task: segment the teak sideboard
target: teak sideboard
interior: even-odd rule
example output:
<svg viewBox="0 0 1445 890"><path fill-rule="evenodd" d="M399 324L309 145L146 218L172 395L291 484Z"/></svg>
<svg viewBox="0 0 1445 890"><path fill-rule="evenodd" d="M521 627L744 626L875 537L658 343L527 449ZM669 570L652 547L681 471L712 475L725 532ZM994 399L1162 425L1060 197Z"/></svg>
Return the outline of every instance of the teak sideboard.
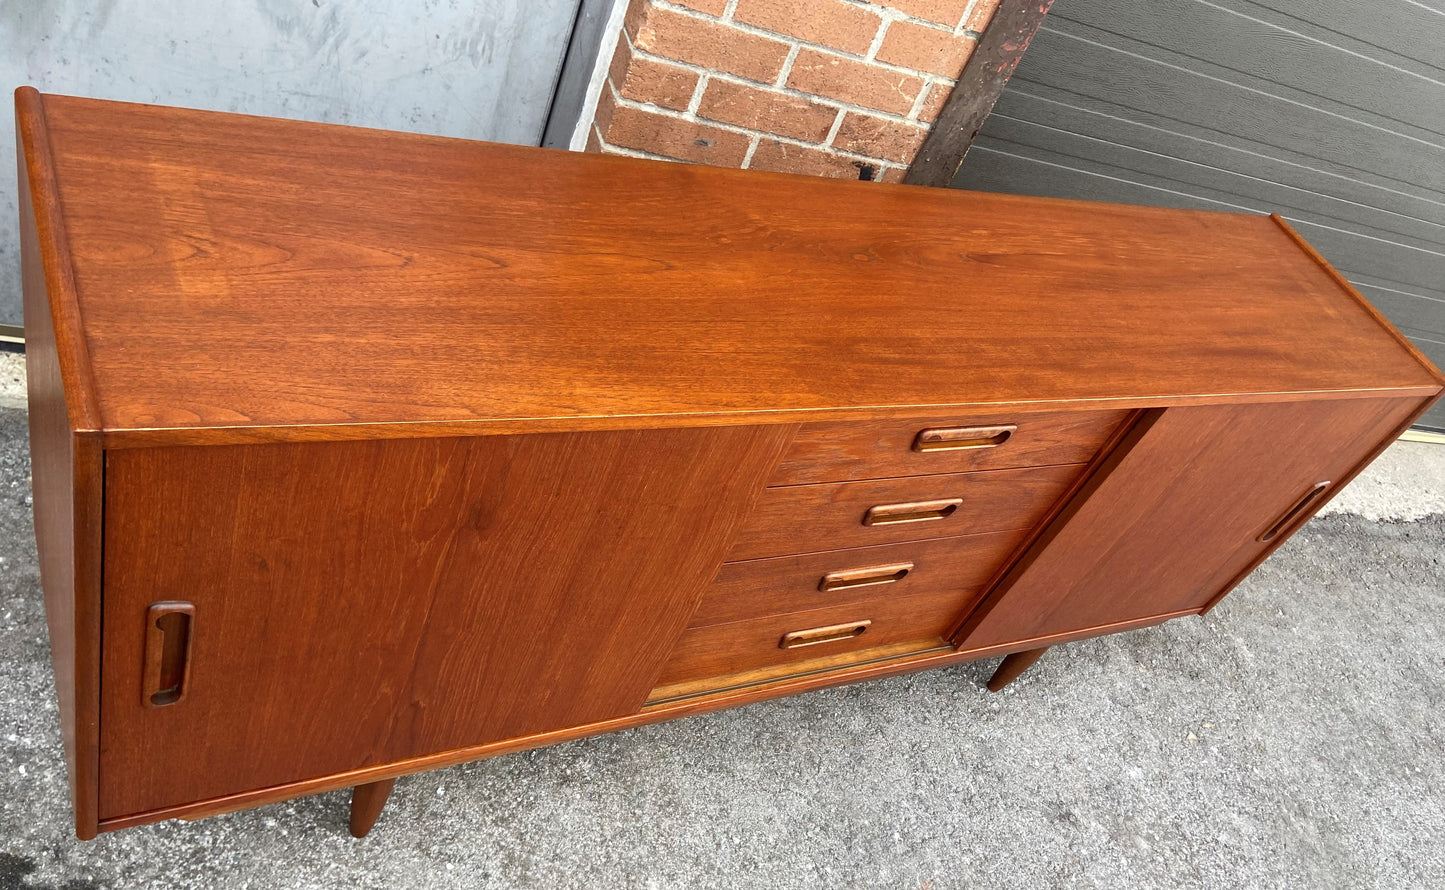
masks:
<svg viewBox="0 0 1445 890"><path fill-rule="evenodd" d="M992 687L1008 682L1050 645L1206 612L1441 395L1442 376L1278 217L1207 213L822 180L47 95L17 92L24 287L36 528L78 835L353 787L352 832L366 833L398 775L816 688L1006 654Z"/></svg>

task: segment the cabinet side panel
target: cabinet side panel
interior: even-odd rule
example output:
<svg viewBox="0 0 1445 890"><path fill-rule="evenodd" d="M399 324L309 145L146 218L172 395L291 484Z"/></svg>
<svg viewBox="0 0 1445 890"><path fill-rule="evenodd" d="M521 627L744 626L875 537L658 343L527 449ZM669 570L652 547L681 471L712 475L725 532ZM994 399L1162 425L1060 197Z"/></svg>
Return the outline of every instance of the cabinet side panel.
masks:
<svg viewBox="0 0 1445 890"><path fill-rule="evenodd" d="M467 438L151 449L108 453L102 813L110 818L631 714L640 708L717 569L740 521L795 429L776 426ZM146 608L161 599L194 602L189 687L176 705L144 707L141 690Z"/></svg>
<svg viewBox="0 0 1445 890"><path fill-rule="evenodd" d="M64 747L78 836L89 839L97 833L96 786L98 752L101 459L98 435L72 430L72 407L68 404L34 206L26 166L26 147L22 138L20 142L19 209L34 524Z"/></svg>
<svg viewBox="0 0 1445 890"><path fill-rule="evenodd" d="M1318 483L1342 484L1366 456L1420 408L1420 399L1368 398L1290 403L1171 408L1148 417L1084 488L1049 530L966 623L960 637L963 650L981 649L1204 608L1245 569L1276 547L1323 502L1303 501ZM1301 502L1306 506L1267 541L1258 540Z"/></svg>

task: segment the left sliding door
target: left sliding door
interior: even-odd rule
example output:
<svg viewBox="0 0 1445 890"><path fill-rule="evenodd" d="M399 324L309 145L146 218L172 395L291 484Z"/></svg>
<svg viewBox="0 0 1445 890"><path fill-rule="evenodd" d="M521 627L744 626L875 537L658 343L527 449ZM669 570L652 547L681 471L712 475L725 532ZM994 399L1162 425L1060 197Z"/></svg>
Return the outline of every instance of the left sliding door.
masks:
<svg viewBox="0 0 1445 890"><path fill-rule="evenodd" d="M623 715L639 709L727 550L735 529L792 433L789 427L722 428L134 449L107 452L103 608L100 817L115 818Z"/></svg>

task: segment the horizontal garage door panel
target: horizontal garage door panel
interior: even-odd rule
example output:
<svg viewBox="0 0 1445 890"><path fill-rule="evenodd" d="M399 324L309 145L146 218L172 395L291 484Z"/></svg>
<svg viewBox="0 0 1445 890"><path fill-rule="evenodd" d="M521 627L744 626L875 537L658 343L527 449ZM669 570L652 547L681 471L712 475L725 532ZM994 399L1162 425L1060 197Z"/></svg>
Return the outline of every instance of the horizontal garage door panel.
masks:
<svg viewBox="0 0 1445 890"><path fill-rule="evenodd" d="M1252 4L1238 4L1243 8L1266 9L1280 14L1294 26L1313 34L1334 40L1339 45L1398 64L1400 58L1421 62L1432 67L1445 69L1445 43L1439 40L1439 13L1428 8L1428 4L1412 2L1345 2L1341 0L1257 0ZM1364 44L1360 47L1351 47L1352 43Z"/></svg>
<svg viewBox="0 0 1445 890"><path fill-rule="evenodd" d="M1339 113L1363 112L1366 119L1398 122L1436 134L1445 133L1445 105L1439 102L1439 85L1422 74L1429 66L1415 65L1418 70L1382 77L1382 64L1365 55L1342 51L1331 42L1301 32L1293 18L1239 2L1234 9L1193 0L1095 0L1087 6L1087 25L1112 32L1123 31L1130 39L1226 70L1221 72L1194 63L1189 66L1205 75L1220 74L1247 87L1255 87L1291 98L1279 88L1293 89L1302 101ZM1331 54L1331 65L1314 64L1323 52ZM1416 27L1430 26L1423 15ZM1128 28L1118 29L1117 22L1128 22Z"/></svg>
<svg viewBox="0 0 1445 890"><path fill-rule="evenodd" d="M1403 290L1397 286L1369 283L1361 277L1353 283L1360 292L1383 312L1393 318L1398 326L1410 328L1439 340L1445 341L1445 303L1445 290L1427 294Z"/></svg>
<svg viewBox="0 0 1445 890"><path fill-rule="evenodd" d="M1213 210L1281 213L1438 365L1445 360L1445 15L1409 0L1304 0L1058 0L953 183L964 188ZM1422 425L1445 430L1445 406L1436 406Z"/></svg>
<svg viewBox="0 0 1445 890"><path fill-rule="evenodd" d="M1435 195L1418 188L1414 194L1400 189L1399 183L1379 184L1362 180L1356 172L1328 170L1317 160L1257 146L1245 147L1224 143L1220 134L1186 135L1159 125L1140 123L1068 103L1078 99L1032 84L1011 90L999 103L980 138L1029 146L1163 176L1251 199L1258 206L1286 207L1328 218L1359 222L1381 232L1410 236L1437 247L1445 237L1445 194Z"/></svg>
<svg viewBox="0 0 1445 890"><path fill-rule="evenodd" d="M1139 156L1130 149L1094 140L1084 145L1070 134L1056 139L1057 151L1015 142L1005 150L991 136L987 142L980 140L979 146L1053 165L1076 175L1089 172L1099 177L1089 193L1076 195L1104 200L1127 200L1119 196L1107 197L1124 179L1145 188L1133 192L1145 197L1126 199L1131 203L1166 203L1198 209L1238 212L1279 212L1344 273L1356 272L1380 266L1389 270L1389 281L1418 290L1437 288L1445 283L1440 274L1445 267L1445 231L1434 225L1437 241L1407 237L1368 227L1341 217L1328 217L1301 209L1299 197L1264 184L1256 186L1259 191L1276 194L1259 196L1248 195L1249 182L1231 181L1228 173L1220 170L1211 175L1208 170L1175 159ZM1204 179L1215 179L1221 187L1233 187L1229 192L1201 184ZM1112 154L1116 163L1104 163L1094 156Z"/></svg>
<svg viewBox="0 0 1445 890"><path fill-rule="evenodd" d="M1025 57L1028 79L1096 97L1125 109L1134 109L1184 121L1205 121L1222 133L1245 133L1266 147L1286 146L1309 157L1329 160L1354 169L1370 159L1389 161L1387 176L1407 186L1415 185L1436 193L1445 192L1445 148L1417 138L1407 138L1389 127L1390 121L1382 117L1367 123L1302 103L1311 97L1285 98L1278 86L1271 91L1238 82L1250 79L1236 72L1215 69L1202 62L1080 24L1054 21L1039 32ZM1081 4L1058 0L1065 10ZM1222 34L1209 39L1227 39Z"/></svg>

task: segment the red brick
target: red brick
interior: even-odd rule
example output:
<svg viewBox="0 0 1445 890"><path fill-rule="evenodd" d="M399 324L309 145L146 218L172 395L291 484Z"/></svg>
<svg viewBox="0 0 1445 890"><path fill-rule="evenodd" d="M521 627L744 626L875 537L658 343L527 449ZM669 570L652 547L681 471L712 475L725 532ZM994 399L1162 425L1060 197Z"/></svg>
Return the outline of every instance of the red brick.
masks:
<svg viewBox="0 0 1445 890"><path fill-rule="evenodd" d="M598 137L596 125L589 127L587 142L586 142L585 151L591 153L599 153L603 151L603 147Z"/></svg>
<svg viewBox="0 0 1445 890"><path fill-rule="evenodd" d="M882 19L876 13L835 0L740 0L733 18L760 28L861 56L866 53L881 25Z"/></svg>
<svg viewBox="0 0 1445 890"><path fill-rule="evenodd" d="M967 30L982 34L991 21L1001 0L978 0L977 4L969 15L964 27Z"/></svg>
<svg viewBox="0 0 1445 890"><path fill-rule="evenodd" d="M686 111L700 76L687 69L632 52L624 35L619 41L610 70L609 76L619 95L638 102L649 103L681 111Z"/></svg>
<svg viewBox="0 0 1445 890"><path fill-rule="evenodd" d="M607 144L665 156L681 160L726 167L740 167L751 141L749 137L710 126L615 103L610 94L604 93L597 116L598 126Z"/></svg>
<svg viewBox="0 0 1445 890"><path fill-rule="evenodd" d="M770 83L777 78L790 48L788 44L739 29L723 23L700 19L675 11L651 6L637 24L633 42L637 49L660 56L732 74L759 82Z"/></svg>
<svg viewBox="0 0 1445 890"><path fill-rule="evenodd" d="M822 143L838 114L836 108L784 93L751 87L713 78L707 85L697 113L700 117L762 132L801 140Z"/></svg>
<svg viewBox="0 0 1445 890"><path fill-rule="evenodd" d="M883 173L876 181L890 183L902 183L907 172L907 168L886 168Z"/></svg>
<svg viewBox="0 0 1445 890"><path fill-rule="evenodd" d="M805 147L766 138L761 140L749 164L750 169L780 172L800 173L824 177L848 179L860 179L860 162L824 149Z"/></svg>
<svg viewBox="0 0 1445 890"><path fill-rule="evenodd" d="M952 28L958 24L969 6L971 0L887 0L887 5L909 16L937 23Z"/></svg>
<svg viewBox="0 0 1445 890"><path fill-rule="evenodd" d="M618 107L610 86L604 84L600 93L593 119L595 129L604 141L616 109Z"/></svg>
<svg viewBox="0 0 1445 890"><path fill-rule="evenodd" d="M714 16L721 16L727 5L727 0L671 0L676 4L696 10Z"/></svg>
<svg viewBox="0 0 1445 890"><path fill-rule="evenodd" d="M842 150L903 164L910 163L928 132L928 128L874 116L858 114L850 111L846 113L832 144Z"/></svg>
<svg viewBox="0 0 1445 890"><path fill-rule="evenodd" d="M889 70L864 62L804 48L794 61L788 80L789 87L817 95L896 114L905 114L910 111L924 83L921 78Z"/></svg>
<svg viewBox="0 0 1445 890"><path fill-rule="evenodd" d="M652 7L650 0L629 0L628 7L623 22L623 29L628 36L635 40L638 33Z"/></svg>
<svg viewBox="0 0 1445 890"><path fill-rule="evenodd" d="M924 123L933 123L937 118L953 89L951 84L943 82L935 82L930 88L929 94L919 112L918 119Z"/></svg>
<svg viewBox="0 0 1445 890"><path fill-rule="evenodd" d="M953 78L958 76L974 45L973 38L902 21L891 24L876 57L878 61Z"/></svg>

